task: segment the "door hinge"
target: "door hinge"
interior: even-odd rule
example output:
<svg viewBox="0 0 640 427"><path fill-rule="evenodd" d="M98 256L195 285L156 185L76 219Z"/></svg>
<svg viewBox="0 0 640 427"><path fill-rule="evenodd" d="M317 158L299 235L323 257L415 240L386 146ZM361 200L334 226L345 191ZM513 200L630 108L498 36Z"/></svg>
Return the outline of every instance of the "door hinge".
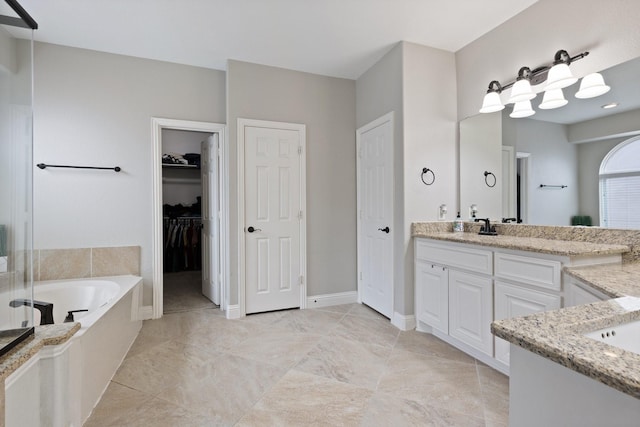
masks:
<svg viewBox="0 0 640 427"><path fill-rule="evenodd" d="M302 153L302 146L298 146L298 154L301 155Z"/></svg>
<svg viewBox="0 0 640 427"><path fill-rule="evenodd" d="M298 213L298 219L301 220L303 219L303 212L301 209Z"/></svg>
<svg viewBox="0 0 640 427"><path fill-rule="evenodd" d="M304 284L304 279L302 275L300 276L299 277L299 284L302 285Z"/></svg>

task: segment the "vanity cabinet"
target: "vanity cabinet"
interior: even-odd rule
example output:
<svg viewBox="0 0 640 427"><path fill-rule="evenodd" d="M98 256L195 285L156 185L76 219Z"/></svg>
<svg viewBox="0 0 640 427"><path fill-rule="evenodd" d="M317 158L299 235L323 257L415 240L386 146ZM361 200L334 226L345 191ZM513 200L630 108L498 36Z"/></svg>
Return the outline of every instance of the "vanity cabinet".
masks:
<svg viewBox="0 0 640 427"><path fill-rule="evenodd" d="M495 297L495 308L494 319L498 320L528 315L538 312L561 308L561 297L558 295L534 289L527 288L519 285L498 280L494 281ZM495 359L509 366L510 354L510 343L500 338L495 337Z"/></svg>
<svg viewBox="0 0 640 427"><path fill-rule="evenodd" d="M505 373L509 371L510 351L509 343L492 335L489 327L493 321L606 299L606 296L561 272L564 267L608 263L620 263L621 255L601 255L590 253L587 246L584 254L558 255L500 247L484 246L415 237L415 291L417 330L432 334L487 364Z"/></svg>
<svg viewBox="0 0 640 427"><path fill-rule="evenodd" d="M416 304L416 312L417 320L429 325L445 334L448 334L449 320L448 269L444 267L422 260L418 260L415 264L415 280L421 285L415 288Z"/></svg>
<svg viewBox="0 0 640 427"><path fill-rule="evenodd" d="M591 303L609 299L611 298L576 279L567 276L565 292L565 306L568 307Z"/></svg>
<svg viewBox="0 0 640 427"><path fill-rule="evenodd" d="M415 248L416 259L415 266L415 288L417 320L430 327L436 336L451 338L459 345L491 357L493 356L493 336L490 331L490 325L493 319L493 285L491 276L493 269L493 252L460 245L452 245L416 239Z"/></svg>
<svg viewBox="0 0 640 427"><path fill-rule="evenodd" d="M493 336L490 331L490 327L493 317L492 278L455 270L451 270L449 274L449 335L489 356L493 356Z"/></svg>

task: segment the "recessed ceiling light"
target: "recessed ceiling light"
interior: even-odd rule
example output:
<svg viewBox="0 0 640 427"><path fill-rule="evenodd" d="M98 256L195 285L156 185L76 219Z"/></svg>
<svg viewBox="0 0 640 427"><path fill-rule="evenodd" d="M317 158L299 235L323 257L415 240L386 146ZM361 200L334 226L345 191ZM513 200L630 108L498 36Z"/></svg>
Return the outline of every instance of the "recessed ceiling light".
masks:
<svg viewBox="0 0 640 427"><path fill-rule="evenodd" d="M609 103L601 106L601 108L605 109L609 109L617 107L619 104L615 102L611 103Z"/></svg>

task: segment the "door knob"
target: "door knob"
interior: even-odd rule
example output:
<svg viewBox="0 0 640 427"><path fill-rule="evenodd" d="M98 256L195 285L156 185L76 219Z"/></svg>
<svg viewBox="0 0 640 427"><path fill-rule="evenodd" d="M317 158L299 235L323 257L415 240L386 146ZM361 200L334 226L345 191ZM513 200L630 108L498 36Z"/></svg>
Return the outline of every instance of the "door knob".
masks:
<svg viewBox="0 0 640 427"><path fill-rule="evenodd" d="M388 226L384 228L378 228L379 231L382 231L388 234L390 232L390 228Z"/></svg>
<svg viewBox="0 0 640 427"><path fill-rule="evenodd" d="M252 226L249 226L247 229L248 232L251 233L255 232L256 231L262 231L261 229L257 229Z"/></svg>

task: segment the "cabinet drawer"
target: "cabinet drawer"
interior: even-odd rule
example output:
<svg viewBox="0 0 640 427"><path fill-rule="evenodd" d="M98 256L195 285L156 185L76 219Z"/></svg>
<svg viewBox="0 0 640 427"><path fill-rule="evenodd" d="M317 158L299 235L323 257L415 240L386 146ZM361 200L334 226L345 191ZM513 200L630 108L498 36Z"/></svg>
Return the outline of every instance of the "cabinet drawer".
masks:
<svg viewBox="0 0 640 427"><path fill-rule="evenodd" d="M450 267L464 269L491 275L493 270L492 259L492 252L490 251L468 248L464 246L433 243L418 239L416 240L415 255L416 259L423 260Z"/></svg>
<svg viewBox="0 0 640 427"><path fill-rule="evenodd" d="M496 252L494 257L495 269L495 276L501 278L508 279L549 289L559 291L561 288L561 263L558 261Z"/></svg>

